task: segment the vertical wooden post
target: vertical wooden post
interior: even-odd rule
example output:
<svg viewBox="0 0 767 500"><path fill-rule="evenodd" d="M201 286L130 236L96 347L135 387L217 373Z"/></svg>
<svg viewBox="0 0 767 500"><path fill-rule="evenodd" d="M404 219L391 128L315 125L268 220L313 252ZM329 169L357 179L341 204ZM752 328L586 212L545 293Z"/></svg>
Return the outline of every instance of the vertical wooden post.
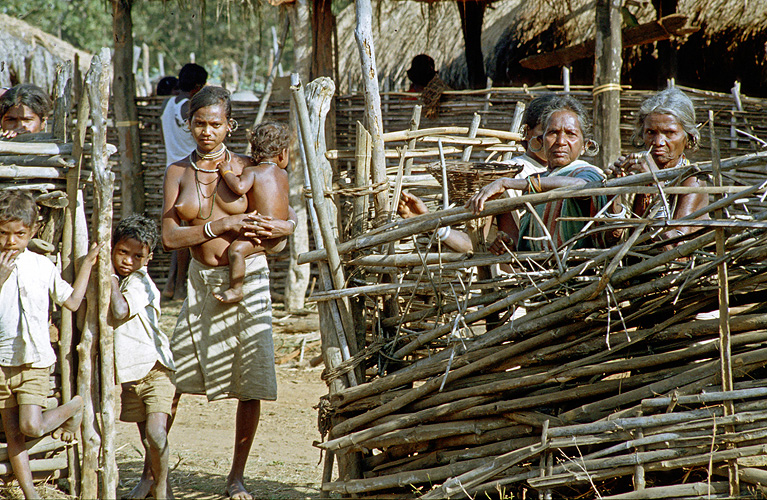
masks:
<svg viewBox="0 0 767 500"><path fill-rule="evenodd" d="M522 125L522 121L526 107L524 102L518 101L516 104L515 109L510 128L510 132L519 133ZM512 159L515 154L511 152L506 152L508 153L504 153L502 157L503 161L508 161Z"/></svg>
<svg viewBox="0 0 767 500"><path fill-rule="evenodd" d="M134 57L131 12L133 0L113 0L114 60L114 80L113 84L114 102L114 113L119 140L122 199L121 215L124 217L133 213L143 213L145 203L143 174L141 169L138 124L138 114L135 102L136 90L135 75L133 69Z"/></svg>
<svg viewBox="0 0 767 500"><path fill-rule="evenodd" d="M56 67L56 80L54 90L53 129L53 137L57 140L62 141L66 141L67 137L67 116L70 106L70 100L72 88L72 62L68 61Z"/></svg>
<svg viewBox="0 0 767 500"><path fill-rule="evenodd" d="M365 109L365 114L368 130L372 139L372 163L371 170L374 183L381 183L387 181L383 136L383 126L378 78L378 72L376 66L375 51L372 34L372 8L370 0L355 0L356 12L356 20L355 35L362 64L362 78L364 91ZM377 222L384 223L390 210L388 190L382 190L374 196L374 203Z"/></svg>
<svg viewBox="0 0 767 500"><path fill-rule="evenodd" d="M98 330L98 312L96 307L87 307L85 321L77 349L79 362L77 376L77 392L84 400L83 420L81 429L82 435L82 458L80 494L82 498L99 498L98 482L100 438L98 428L97 413L99 409L97 383L98 377L93 367L96 362L96 346L95 341ZM79 227L85 220L84 205L78 205L75 217L75 236L79 241L75 241L76 253L78 245L87 247L87 227ZM90 115L90 105L87 94L90 80L86 77L82 90L78 112L79 123L86 124ZM89 287L86 296L86 304L95 304L99 301L96 287ZM80 131L78 126L78 132L83 134L76 139L75 148L85 137L85 130ZM90 78L96 58L93 59L91 68L86 75Z"/></svg>
<svg viewBox="0 0 767 500"><path fill-rule="evenodd" d="M596 0L596 15L595 74L593 95L594 101L594 127L596 139L600 146L600 152L598 157L597 166L603 168L608 165L620 155L620 86L622 57L621 10L622 0Z"/></svg>
<svg viewBox="0 0 767 500"><path fill-rule="evenodd" d="M67 171L67 192L68 206L65 212L65 216L62 240L62 273L65 280L73 284L75 275L75 263L81 255L77 255L76 239L84 240L87 247L87 230L78 235L77 226L77 213L84 213L83 198L80 188L80 177L82 166L84 145L90 111L89 101L80 95L74 94L79 104L77 108L77 125L73 134L73 152L74 166ZM62 392L62 401L69 401L73 394L72 388L74 383L74 360L72 349L74 324L73 319L73 313L66 308L62 308L62 325L59 346L59 359L61 366ZM72 446L67 449L68 466L68 481L71 494L77 496L80 489L80 462L76 447ZM81 89L82 85L78 84L74 87Z"/></svg>
<svg viewBox="0 0 767 500"><path fill-rule="evenodd" d="M282 20L282 27L274 58L274 63L269 74L263 96L259 104L257 115L252 126L254 129L263 119L272 91L274 81L277 75L277 71L284 51L283 50L287 36L288 31L290 24L290 17L287 12L285 6L280 8L280 16ZM248 153L250 150L250 146L248 143Z"/></svg>
<svg viewBox="0 0 767 500"><path fill-rule="evenodd" d="M719 302L719 321L720 325L719 334L720 370L722 391L730 391L734 390L731 355L731 343L729 319L729 303L728 270L726 261L722 261L718 266ZM715 186L722 186L722 176L720 166L720 157L719 146L714 124L714 113L710 109L708 113L713 179ZM739 483L737 459L728 460L729 484L730 496L735 498L739 497ZM716 228L715 233L716 251L718 259L724 257L726 251L725 246L725 228ZM726 400L724 404L724 415L729 416L735 413L733 400ZM722 219L724 215L722 209L717 209L714 214L716 219ZM734 444L728 441L727 448L733 448ZM730 427L727 432L733 432L734 428Z"/></svg>
<svg viewBox="0 0 767 500"><path fill-rule="evenodd" d="M422 105L414 105L413 112L410 122L409 130L414 131L419 129L422 110ZM404 170L404 175L412 175L413 157L406 159ZM407 149L410 151L416 148L416 139L414 138L407 142ZM395 199L392 203L396 204L400 201Z"/></svg>
<svg viewBox="0 0 767 500"><path fill-rule="evenodd" d="M470 88L478 89L485 88L487 81L481 42L482 27L483 23L485 9L487 4L484 0L467 0L455 2L459 12L465 47L465 57L467 65L468 75L468 83Z"/></svg>
<svg viewBox="0 0 767 500"><path fill-rule="evenodd" d="M370 177L371 141L370 135L364 128L361 122L357 121L356 133L355 160L355 186L361 189L368 185ZM354 206L352 222L352 236L355 237L363 233L366 229L366 221L368 213L368 195L363 196L356 196L354 199Z"/></svg>
<svg viewBox="0 0 767 500"><path fill-rule="evenodd" d="M108 113L109 93L109 84L111 80L111 58L109 49L103 48L92 64L96 71L91 72L87 87L91 110L92 128L92 149L94 186L97 205L94 211L97 215L95 231L96 240L100 243L106 243L100 252L97 266L98 304L89 303L87 308L98 307L99 350L101 386L100 390L102 431L101 468L102 472L101 481L102 487L100 492L102 498L116 498L118 475L115 453L115 400L114 395L115 375L113 331L107 320L110 301L112 268L110 246L112 223L113 176L108 163L106 122Z"/></svg>
<svg viewBox="0 0 767 500"><path fill-rule="evenodd" d="M304 163L301 153L301 145L296 141L291 141L291 166L288 171L290 190L289 201L297 216L296 228L289 242L290 248L290 259L285 288L285 306L287 310L293 310L302 309L305 304L305 297L310 279L310 265L306 264L298 265L297 260L299 254L309 251L308 216L303 192L304 182ZM296 72L303 77L308 78L311 66L311 48L308 38L302 35L310 31L310 15L308 0L298 0L285 5L293 30L294 54ZM297 131L296 106L291 100L290 109L290 120L291 126ZM291 137L299 137L297 133Z"/></svg>

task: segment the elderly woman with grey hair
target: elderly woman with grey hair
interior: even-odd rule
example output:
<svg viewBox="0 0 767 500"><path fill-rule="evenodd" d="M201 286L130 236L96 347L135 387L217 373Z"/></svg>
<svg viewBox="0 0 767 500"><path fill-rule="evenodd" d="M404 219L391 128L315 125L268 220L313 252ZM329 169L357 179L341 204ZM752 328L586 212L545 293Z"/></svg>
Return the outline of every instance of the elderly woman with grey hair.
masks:
<svg viewBox="0 0 767 500"><path fill-rule="evenodd" d="M500 178L483 187L467 202L466 207L478 213L483 210L485 202L499 195L509 188L525 193L540 193L564 187L579 188L589 183L603 181L605 177L601 169L580 159L581 154L595 151L598 147L594 141L589 139L590 125L588 115L582 105L570 96L557 96L547 106L542 115L543 133L539 138L547 161L547 172L529 176L525 179L513 178ZM507 228L499 221L499 235L488 250L499 255L509 249L523 251L539 251L547 248L549 236L557 248L572 240L574 248L602 246L619 236L613 229L594 237L582 234L585 224L583 218L595 216L599 213L623 217L622 209L616 201L611 202L607 196L599 196L556 200L534 206L538 216L546 227L545 231L528 213L521 219L519 228Z"/></svg>
<svg viewBox="0 0 767 500"><path fill-rule="evenodd" d="M691 164L684 154L686 150L694 151L698 146L700 135L695 122L695 111L692 101L681 91L676 88L668 88L645 100L640 106L632 139L636 142L640 142L648 149L644 152L621 156L608 171L610 175L619 176L650 172L669 168L684 167ZM641 218L654 214L654 218L671 219L680 219L708 205L708 196L704 193L685 194L668 196L665 200L657 195L636 194L633 205L633 213ZM706 185L706 176L691 170L683 175L678 185L686 187L701 187ZM685 226L664 231L657 236L662 240L682 237L696 229L692 226Z"/></svg>

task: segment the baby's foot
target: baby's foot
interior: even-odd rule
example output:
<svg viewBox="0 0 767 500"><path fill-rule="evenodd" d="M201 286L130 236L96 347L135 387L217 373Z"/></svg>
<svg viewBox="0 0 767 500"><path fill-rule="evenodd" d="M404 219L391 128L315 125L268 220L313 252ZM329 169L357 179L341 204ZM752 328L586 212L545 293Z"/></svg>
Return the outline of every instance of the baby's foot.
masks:
<svg viewBox="0 0 767 500"><path fill-rule="evenodd" d="M75 395L66 405L76 406L73 415L68 419L57 429L52 432L52 437L59 439L65 442L72 442L76 437L82 421L83 411L83 401L80 395Z"/></svg>
<svg viewBox="0 0 767 500"><path fill-rule="evenodd" d="M242 289L231 288L220 294L216 293L213 294L216 299L223 303L235 303L241 301L243 297Z"/></svg>

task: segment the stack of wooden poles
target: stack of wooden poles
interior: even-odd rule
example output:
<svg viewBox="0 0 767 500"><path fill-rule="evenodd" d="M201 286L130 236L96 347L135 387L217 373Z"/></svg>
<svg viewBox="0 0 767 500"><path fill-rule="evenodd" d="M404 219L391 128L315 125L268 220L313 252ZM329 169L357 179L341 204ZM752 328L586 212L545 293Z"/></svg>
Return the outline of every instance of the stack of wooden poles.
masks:
<svg viewBox="0 0 767 500"><path fill-rule="evenodd" d="M27 442L32 470L39 479L56 478L63 470L66 474L70 494L84 498L112 498L116 495L117 475L115 452L114 350L111 329L106 322L112 272L110 250L113 186L113 177L107 158L116 152L116 148L106 142L111 62L109 49L103 49L93 60L84 81L69 63L58 68L52 133L21 135L10 141L0 141L0 189L26 189L32 191L41 209L42 225L37 236L42 242L36 244L40 250L50 254L60 267L64 278L72 284L81 257L87 253L89 241L85 202L89 195L93 201L92 230L96 241L105 242L87 292L87 311L82 329L78 331L72 313L64 308L53 317L51 340L59 356L52 379L56 382L47 406L54 407L78 393L85 401L83 425L76 443L69 445L48 436ZM12 473L6 448L4 444L0 448L0 475ZM76 120L72 114L72 109L76 109Z"/></svg>
<svg viewBox="0 0 767 500"><path fill-rule="evenodd" d="M376 498L452 498L535 489L542 497L664 498L723 497L740 492L740 484L766 483L763 439L767 432L767 404L760 401L767 392L767 317L763 303L767 266L767 212L764 207L765 153L695 165L712 179L707 188L680 187L678 180L691 172L687 167L611 180L606 183L491 201L478 216L459 206L381 225L336 246L341 259L365 283L313 294L317 301L364 296L366 341L360 352L323 373L328 382L341 379L355 368L361 383L332 392L321 405L321 428L328 430L327 440L317 445L347 464L335 482L326 475L322 490ZM546 202L599 195L628 197L641 193L675 195L705 191L712 203L683 220L593 217L579 237L617 227L625 229L621 243L606 249L572 249L573 241L546 252L466 255L432 250L435 229L444 226L482 227L473 221ZM661 242L656 233L691 225L696 230L685 236ZM511 265L513 273L494 277L473 270L500 263ZM328 254L322 249L301 255L299 262L324 261ZM392 253L392 243L411 240L412 255ZM412 239L423 232L430 237L426 246Z"/></svg>

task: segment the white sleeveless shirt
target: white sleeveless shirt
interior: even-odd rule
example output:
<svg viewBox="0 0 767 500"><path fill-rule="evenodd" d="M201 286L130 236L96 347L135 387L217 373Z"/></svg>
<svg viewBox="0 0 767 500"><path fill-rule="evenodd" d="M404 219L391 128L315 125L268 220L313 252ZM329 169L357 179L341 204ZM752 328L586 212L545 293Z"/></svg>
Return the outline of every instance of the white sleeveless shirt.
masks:
<svg viewBox="0 0 767 500"><path fill-rule="evenodd" d="M180 160L189 155L196 148L196 144L190 132L186 126L186 122L181 115L181 109L184 103L189 100L185 98L176 102L176 97L170 97L167 102L162 114L161 119L166 155L166 167L175 162Z"/></svg>

